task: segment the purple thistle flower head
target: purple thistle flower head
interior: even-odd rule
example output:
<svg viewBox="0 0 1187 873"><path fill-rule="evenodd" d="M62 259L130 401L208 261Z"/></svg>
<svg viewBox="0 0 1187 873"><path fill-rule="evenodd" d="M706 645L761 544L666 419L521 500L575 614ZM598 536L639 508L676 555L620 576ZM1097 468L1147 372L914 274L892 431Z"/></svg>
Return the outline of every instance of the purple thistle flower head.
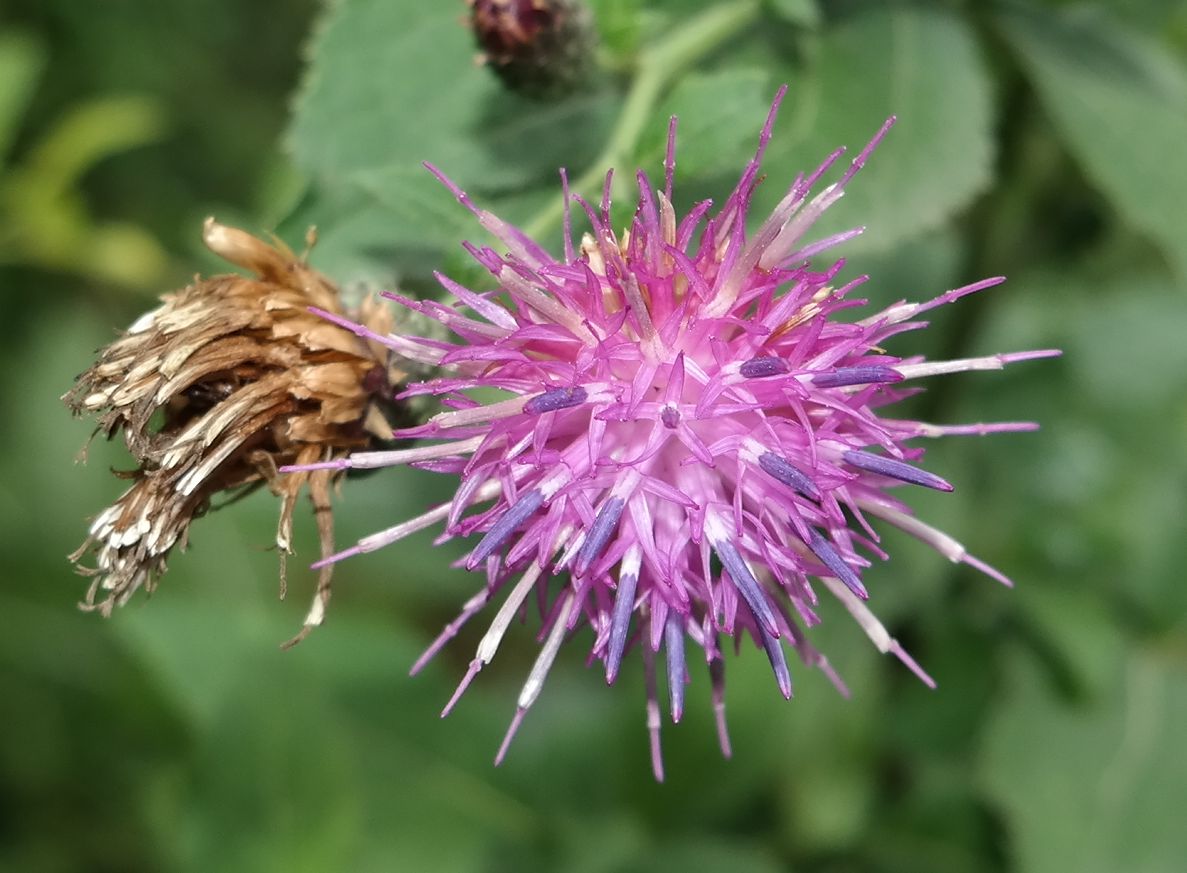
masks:
<svg viewBox="0 0 1187 873"><path fill-rule="evenodd" d="M846 689L808 637L821 588L844 605L882 652L895 654L928 685L934 684L867 608L866 554L884 558L876 529L883 523L903 529L948 557L1010 584L952 538L914 517L891 490L903 484L950 491L952 485L919 467L918 438L1034 429L1028 422L944 426L882 417L878 411L911 393L902 383L955 371L1002 368L1007 363L1059 354L1051 349L935 363L882 350L892 336L925 326L922 313L1002 282L999 277L949 291L925 303L899 303L855 321L836 316L865 302L850 296L864 278L839 282L843 260L818 266L812 257L861 232L857 229L808 243L806 236L820 215L839 198L894 120L890 120L831 185L821 181L844 151L839 149L811 174L797 176L772 214L750 233L747 215L782 90L760 134L758 152L719 211L702 201L681 219L672 208L675 120L671 127L662 190L638 172L639 203L627 231L617 236L610 224L610 177L597 207L565 190L567 208L576 203L591 228L577 242L567 215L564 258L558 261L525 234L473 204L461 189L429 167L499 242L501 250L466 243L466 248L494 279L495 291L477 292L439 275L454 304L389 297L446 327L457 341L411 336L382 337L395 353L444 373L404 392L438 397L445 411L395 436L418 442L408 449L360 453L325 466L366 467L411 464L458 477L453 500L361 541L328 561L376 549L441 521L445 538L471 537L465 567L484 572L482 587L412 669L416 671L476 613L499 600L493 619L446 713L494 652L533 591L542 605L542 644L496 762L536 698L563 641L586 624L592 632L592 654L613 683L631 649L641 653L655 773L661 779L656 659L664 665L671 717L680 720L688 674L688 642L707 665L722 750L730 751L724 718L724 642L748 636L767 653L781 695L793 695L786 648ZM320 623L324 604L316 601L307 622Z"/></svg>

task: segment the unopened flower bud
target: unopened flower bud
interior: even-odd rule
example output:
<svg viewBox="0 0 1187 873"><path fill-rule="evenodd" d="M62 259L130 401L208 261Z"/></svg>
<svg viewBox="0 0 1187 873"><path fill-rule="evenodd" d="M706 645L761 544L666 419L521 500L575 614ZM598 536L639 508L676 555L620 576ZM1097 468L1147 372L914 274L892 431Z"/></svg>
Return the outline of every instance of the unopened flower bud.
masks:
<svg viewBox="0 0 1187 873"><path fill-rule="evenodd" d="M595 39L589 12L578 0L469 0L471 22L478 45L482 52L481 57L510 89L526 96L541 99L555 98L574 91L590 71Z"/></svg>

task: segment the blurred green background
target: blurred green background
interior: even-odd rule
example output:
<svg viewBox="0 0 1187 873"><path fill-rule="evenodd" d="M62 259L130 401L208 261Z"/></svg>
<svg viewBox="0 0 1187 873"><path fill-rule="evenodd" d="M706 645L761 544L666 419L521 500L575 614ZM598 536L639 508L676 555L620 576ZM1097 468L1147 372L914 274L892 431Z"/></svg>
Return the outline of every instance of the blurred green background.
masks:
<svg viewBox="0 0 1187 873"><path fill-rule="evenodd" d="M4 297L0 482L0 868L13 871L406 870L461 871L1177 871L1187 866L1187 758L1180 744L1187 721L1187 536L1187 8L1170 0L975 2L597 0L603 72L563 102L538 105L507 94L474 59L461 3L379 0L233 2L9 0L0 9L0 293ZM300 625L313 575L291 571L288 601L276 601L273 501L263 494L200 521L152 600L139 597L108 621L74 610L86 586L64 559L120 486L104 471L128 463L117 446L94 445L88 467L73 462L91 430L56 401L100 347L164 291L220 267L197 241L204 215L299 242L308 223L322 229L314 263L345 283L377 282L422 291L434 266L471 279L456 242L482 233L418 164L430 158L496 212L539 226L558 252L556 167L596 171L632 80L658 74L660 98L615 163L659 174L667 115L681 114L678 202L724 193L748 158L774 89L791 85L766 165L765 203L838 144L860 147L892 111L900 122L837 209L834 223L870 227L845 253L875 304L927 296L986 275L1008 274L1006 286L937 314L932 329L893 348L952 356L1058 345L1064 359L933 381L913 411L940 422L1038 418L1041 432L929 445L929 467L957 484L956 495L912 494L917 511L1018 580L1011 592L890 532L891 561L868 572L873 608L940 683L933 693L875 650L839 607L812 634L855 692L842 701L818 674L799 670L794 701L780 701L762 655L745 649L728 667L734 760L719 759L704 676L694 673L685 721L664 731L668 783L651 781L637 663L613 690L583 662L584 637L568 645L502 768L490 764L536 650L531 627L519 627L449 720L437 720L484 627L481 618L414 680L407 667L476 586L424 537L341 566L329 622L291 653L276 647ZM346 483L336 519L342 542L387 526L446 493L433 475L390 471ZM708 21L719 29L683 66L653 70L683 26ZM301 558L314 558L316 536L303 518Z"/></svg>

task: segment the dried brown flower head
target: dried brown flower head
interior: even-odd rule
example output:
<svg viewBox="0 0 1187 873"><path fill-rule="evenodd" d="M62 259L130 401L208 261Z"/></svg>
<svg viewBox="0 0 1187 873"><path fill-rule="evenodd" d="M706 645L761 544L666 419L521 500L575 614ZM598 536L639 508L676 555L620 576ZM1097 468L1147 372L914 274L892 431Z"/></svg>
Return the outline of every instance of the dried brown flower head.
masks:
<svg viewBox="0 0 1187 873"><path fill-rule="evenodd" d="M403 374L390 368L387 349L309 311L309 306L352 318L381 335L390 332L391 313L381 301L367 300L358 311L345 312L338 288L279 242L273 245L208 218L203 239L212 251L256 277L231 274L196 280L182 290L162 296L163 305L139 318L124 335L103 349L62 400L76 413L97 415L98 431L111 438L120 432L138 467L119 476L132 480L131 487L93 520L87 539L71 557L83 574L95 577L82 606L108 614L141 587L152 592L173 547L185 550L190 523L209 509L215 495L239 496L266 483L282 501L275 543L281 556L281 592L284 596L284 556L291 553L292 511L306 484L315 509L323 557L333 553L331 488L340 471L327 470L279 475L278 467L334 459L392 434L381 410ZM290 642L296 642L319 621L330 595L331 564L321 569L310 623ZM88 555L95 566L81 566Z"/></svg>

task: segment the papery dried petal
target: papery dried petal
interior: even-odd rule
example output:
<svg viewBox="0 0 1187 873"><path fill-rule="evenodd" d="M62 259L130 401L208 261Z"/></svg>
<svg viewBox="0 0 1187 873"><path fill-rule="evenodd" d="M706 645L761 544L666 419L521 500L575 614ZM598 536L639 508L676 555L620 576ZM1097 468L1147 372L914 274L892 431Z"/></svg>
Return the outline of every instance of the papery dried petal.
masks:
<svg viewBox="0 0 1187 873"><path fill-rule="evenodd" d="M283 557L291 552L292 517L298 497L307 485L316 510L323 554L334 552L329 490L341 471L316 469L284 477L277 472L281 465L322 463L390 436L391 429L380 410L403 371L390 368L388 348L318 316L311 309L347 316L337 287L281 244L270 245L244 232L207 220L203 238L211 250L255 274L251 277L231 274L202 279L163 297L161 306L140 318L119 338L103 349L63 399L75 413L97 416L97 432L111 438L120 433L136 465L125 493L96 517L82 546L71 557L82 572L95 578L83 605L107 614L142 587L152 591L172 549L186 547L191 522L210 508L216 495L236 496L266 484L282 499L275 543L281 555L283 595ZM391 332L392 315L386 307L369 301L352 314L377 336ZM328 600L331 568L321 570L316 603L322 614ZM81 566L89 555L95 565Z"/></svg>

